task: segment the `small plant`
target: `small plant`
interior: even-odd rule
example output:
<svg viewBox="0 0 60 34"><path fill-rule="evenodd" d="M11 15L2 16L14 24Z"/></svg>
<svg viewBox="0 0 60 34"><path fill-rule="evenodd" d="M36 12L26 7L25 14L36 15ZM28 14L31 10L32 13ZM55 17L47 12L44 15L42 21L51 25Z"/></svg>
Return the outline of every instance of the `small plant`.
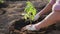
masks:
<svg viewBox="0 0 60 34"><path fill-rule="evenodd" d="M29 18L30 22L34 20L34 16L36 15L36 10L33 5L30 1L25 2L27 3L27 7L26 5L24 12L25 10L26 15L25 13L24 17L26 20Z"/></svg>
<svg viewBox="0 0 60 34"><path fill-rule="evenodd" d="M4 3L4 0L0 0L0 3Z"/></svg>
<svg viewBox="0 0 60 34"><path fill-rule="evenodd" d="M47 1L50 2L50 0Z"/></svg>

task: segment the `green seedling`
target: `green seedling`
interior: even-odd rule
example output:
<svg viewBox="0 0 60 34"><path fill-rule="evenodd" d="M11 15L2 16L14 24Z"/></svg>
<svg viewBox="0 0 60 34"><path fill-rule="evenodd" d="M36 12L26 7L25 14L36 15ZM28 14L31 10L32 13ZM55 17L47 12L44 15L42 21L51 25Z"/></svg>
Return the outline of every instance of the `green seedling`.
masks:
<svg viewBox="0 0 60 34"><path fill-rule="evenodd" d="M47 1L50 2L50 0Z"/></svg>
<svg viewBox="0 0 60 34"><path fill-rule="evenodd" d="M24 10L26 14L25 13L24 17L26 20L29 18L30 22L34 20L34 16L36 15L36 10L32 3L29 1L26 2L27 6L25 8L25 10Z"/></svg>

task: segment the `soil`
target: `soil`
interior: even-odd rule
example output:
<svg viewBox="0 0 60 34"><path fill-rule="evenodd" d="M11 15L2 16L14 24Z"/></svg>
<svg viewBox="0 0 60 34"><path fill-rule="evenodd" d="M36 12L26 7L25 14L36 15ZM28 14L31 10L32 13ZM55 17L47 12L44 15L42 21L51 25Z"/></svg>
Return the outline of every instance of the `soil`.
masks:
<svg viewBox="0 0 60 34"><path fill-rule="evenodd" d="M56 25L56 24L52 25L46 28L40 29L39 31L24 31L24 32L19 31L21 30L22 27L26 26L26 25L30 24L30 21L29 20L28 21L25 21L24 19L21 19L22 16L20 15L22 11L25 9L21 9L25 7L25 2L19 2L18 0L17 2L8 2L3 4L0 4L0 34L5 34L6 33L6 34L9 33L9 34L57 34L58 33L60 34L59 32L60 32L60 25ZM35 3L33 3L36 6L36 8L39 11L45 7L46 3L44 4L44 2L35 2ZM41 16L41 18L40 19L34 22L34 21L32 21L33 22L32 24L34 24L39 22L42 20L46 17L45 15L44 16ZM13 24L7 24L12 22ZM11 27L8 29L8 27ZM7 26L10 25L10 26ZM37 5L39 5L37 6ZM44 6L42 7L42 6ZM56 26L58 26L56 27ZM8 31L8 30L10 30ZM12 0L11 0L12 1ZM14 0L13 1L14 1Z"/></svg>
<svg viewBox="0 0 60 34"><path fill-rule="evenodd" d="M4 3L0 3L0 8L4 8L8 7L8 3L7 5L4 1Z"/></svg>
<svg viewBox="0 0 60 34"><path fill-rule="evenodd" d="M50 26L46 28L43 28L38 31L29 31L27 30L22 32L21 29L22 28L25 26L30 24L30 21L25 21L24 19L20 19L20 20L13 23L10 28L10 32L13 32L10 34L24 34L22 33L27 34L46 34L52 31L52 30L56 30L55 25L54 27L55 24ZM41 19L36 20L38 21L32 21L32 24L39 23L37 22L41 21L44 17Z"/></svg>

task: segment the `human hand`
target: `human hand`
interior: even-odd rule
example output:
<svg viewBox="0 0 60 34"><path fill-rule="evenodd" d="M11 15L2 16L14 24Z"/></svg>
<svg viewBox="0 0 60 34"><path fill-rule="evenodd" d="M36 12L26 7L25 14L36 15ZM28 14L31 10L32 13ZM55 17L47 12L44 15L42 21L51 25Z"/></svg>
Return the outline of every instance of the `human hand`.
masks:
<svg viewBox="0 0 60 34"><path fill-rule="evenodd" d="M38 20L40 16L39 13L35 15L34 20L34 21Z"/></svg>
<svg viewBox="0 0 60 34"><path fill-rule="evenodd" d="M37 30L35 26L36 25L28 25L24 27L20 30L22 31L29 30L29 31L33 31Z"/></svg>

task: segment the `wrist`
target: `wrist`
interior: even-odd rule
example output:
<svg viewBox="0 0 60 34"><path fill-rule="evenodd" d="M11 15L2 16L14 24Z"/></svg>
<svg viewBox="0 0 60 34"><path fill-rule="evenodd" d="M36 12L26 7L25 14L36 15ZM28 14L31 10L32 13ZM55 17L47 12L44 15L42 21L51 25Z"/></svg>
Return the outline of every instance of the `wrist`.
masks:
<svg viewBox="0 0 60 34"><path fill-rule="evenodd" d="M39 14L36 14L34 18L34 21L38 20L40 16Z"/></svg>
<svg viewBox="0 0 60 34"><path fill-rule="evenodd" d="M37 25L35 25L36 30L39 30L41 28Z"/></svg>

